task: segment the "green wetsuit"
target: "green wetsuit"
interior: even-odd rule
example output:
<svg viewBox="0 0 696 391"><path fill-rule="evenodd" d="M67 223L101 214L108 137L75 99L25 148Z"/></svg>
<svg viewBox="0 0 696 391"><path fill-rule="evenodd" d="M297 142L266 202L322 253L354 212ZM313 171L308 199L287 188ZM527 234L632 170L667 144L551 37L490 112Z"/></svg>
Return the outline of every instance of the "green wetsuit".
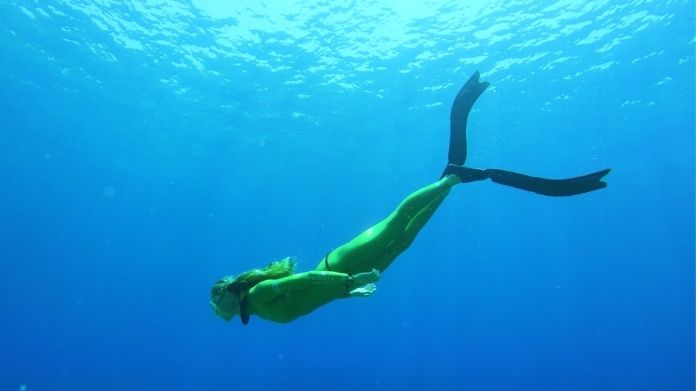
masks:
<svg viewBox="0 0 696 391"><path fill-rule="evenodd" d="M607 187L601 179L609 173L609 169L577 177L562 179L551 179L531 176L501 169L480 169L464 166L467 155L466 130L469 113L473 105L490 83L479 81L479 72L475 72L460 90L453 103L450 115L450 147L447 164L440 180L416 191L405 198L393 213L352 240L334 250L323 259L313 271L295 274L282 278L262 281L254 286L241 298L240 305L242 319L245 325L249 315L253 314L272 321L289 322L335 299L354 296L356 289L375 281L379 276L371 270L384 271L403 251L407 249L455 184L490 179L495 183L543 195L561 197L581 194ZM364 294L358 294L364 296L371 294L371 290Z"/></svg>
<svg viewBox="0 0 696 391"><path fill-rule="evenodd" d="M326 269L327 260L322 260L313 271L298 273L276 280L266 280L251 288L245 300L248 314L259 316L268 320L285 323L307 314L319 307L333 300L348 297L347 292L359 286L357 281L350 281L349 276L369 272L374 269L383 272L412 242L446 197L453 185L459 183L459 179L454 176L449 176L418 190L406 197L388 217L331 252L328 259L329 270Z"/></svg>

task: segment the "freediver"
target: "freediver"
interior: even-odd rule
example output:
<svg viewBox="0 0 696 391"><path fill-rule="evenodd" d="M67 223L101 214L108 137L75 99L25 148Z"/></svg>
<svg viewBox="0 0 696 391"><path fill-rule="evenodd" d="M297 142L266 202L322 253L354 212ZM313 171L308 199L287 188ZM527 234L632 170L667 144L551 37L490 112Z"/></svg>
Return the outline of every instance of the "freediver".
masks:
<svg viewBox="0 0 696 391"><path fill-rule="evenodd" d="M252 315L274 322L287 323L311 312L335 299L370 296L376 289L375 285L384 271L401 253L407 249L449 193L452 187L458 184L489 179L496 183L548 196L571 196L593 191L606 187L603 177L609 173L610 168L583 176L565 179L550 179L535 177L500 169L480 169L464 166L467 155L466 131L468 115L473 105L490 83L479 81L480 76L478 70L460 90L453 103L450 115L450 140L448 162L440 179L408 195L389 216L353 239L328 253L312 271L294 273L295 263L290 257L272 262L265 268L249 270L235 277L227 276L216 282L211 291L210 306L218 316L229 322L236 314L240 316L242 323L246 325Z"/></svg>

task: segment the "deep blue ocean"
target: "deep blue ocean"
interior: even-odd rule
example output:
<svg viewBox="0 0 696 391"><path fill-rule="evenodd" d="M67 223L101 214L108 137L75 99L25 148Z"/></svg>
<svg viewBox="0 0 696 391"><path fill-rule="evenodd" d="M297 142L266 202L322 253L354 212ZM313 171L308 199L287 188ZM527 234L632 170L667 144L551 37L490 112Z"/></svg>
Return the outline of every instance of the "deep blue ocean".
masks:
<svg viewBox="0 0 696 391"><path fill-rule="evenodd" d="M261 1L185 0L0 0L0 390L694 390L694 257L695 13L693 0ZM372 298L335 301L287 325L252 317L248 326L219 319L207 305L214 281L289 255L297 258L299 272L314 268L326 253L387 216L407 194L438 179L447 160L450 105L459 88L477 69L490 85L469 115L469 164L555 178L576 176L611 167L607 189L568 198L546 197L485 181L456 186L414 243L383 275Z"/></svg>

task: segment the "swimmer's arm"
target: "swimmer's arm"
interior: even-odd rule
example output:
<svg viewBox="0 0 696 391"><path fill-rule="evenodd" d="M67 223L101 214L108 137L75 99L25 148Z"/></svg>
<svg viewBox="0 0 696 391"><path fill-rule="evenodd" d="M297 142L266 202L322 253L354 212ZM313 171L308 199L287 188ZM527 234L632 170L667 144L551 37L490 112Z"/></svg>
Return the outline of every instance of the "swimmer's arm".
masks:
<svg viewBox="0 0 696 391"><path fill-rule="evenodd" d="M252 288L250 292L254 299L263 302L269 302L289 292L319 285L328 286L334 286L340 288L342 292L353 287L355 281L349 274L327 271L309 271L288 276L283 278L263 281Z"/></svg>

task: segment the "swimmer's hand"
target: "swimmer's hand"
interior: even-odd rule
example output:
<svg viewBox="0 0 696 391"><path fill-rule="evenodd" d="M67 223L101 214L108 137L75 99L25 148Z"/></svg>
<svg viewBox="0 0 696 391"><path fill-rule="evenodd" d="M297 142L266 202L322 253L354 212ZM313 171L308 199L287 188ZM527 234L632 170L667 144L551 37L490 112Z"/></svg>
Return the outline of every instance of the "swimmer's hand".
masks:
<svg viewBox="0 0 696 391"><path fill-rule="evenodd" d="M376 285L373 283L369 283L365 285L357 288L349 292L348 296L351 297L367 297L373 294L376 290Z"/></svg>
<svg viewBox="0 0 696 391"><path fill-rule="evenodd" d="M373 271L360 273L353 275L354 280L353 285L360 287L367 284L374 283L378 281L380 277L380 271L374 268L371 270Z"/></svg>
<svg viewBox="0 0 696 391"><path fill-rule="evenodd" d="M370 272L366 272L355 274L353 277L353 281L352 285L357 287L357 288L350 290L348 294L349 297L366 297L372 295L376 290L376 286L374 283L378 281L380 277L380 273L379 270L373 268Z"/></svg>

